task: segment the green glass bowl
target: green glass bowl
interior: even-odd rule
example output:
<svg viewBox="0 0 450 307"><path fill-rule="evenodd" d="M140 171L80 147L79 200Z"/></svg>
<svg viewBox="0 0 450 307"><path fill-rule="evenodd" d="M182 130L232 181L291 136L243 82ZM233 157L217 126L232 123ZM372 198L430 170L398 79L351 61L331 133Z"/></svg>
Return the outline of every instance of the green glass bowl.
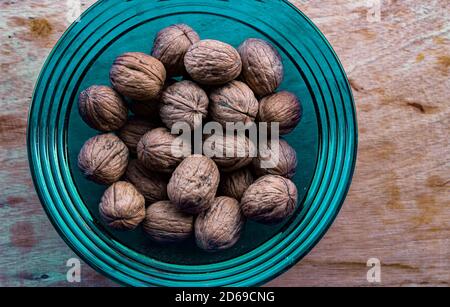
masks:
<svg viewBox="0 0 450 307"><path fill-rule="evenodd" d="M28 133L29 161L36 188L47 214L61 236L81 258L101 273L125 285L140 286L251 286L260 285L278 276L303 258L322 237L335 219L348 191L355 165L357 145L357 127L354 104L350 87L342 66L326 39L308 18L287 1L275 0L214 0L202 1L168 0L164 1L148 0L109 0L97 2L82 15L81 21L73 24L57 44L48 59L37 83L29 116ZM197 248L193 239L180 245L161 246L150 241L140 228L132 232L116 232L105 226L99 218L98 203L106 187L85 180L77 167L77 156L84 142L98 133L84 124L78 113L76 104L80 91L94 84L109 84L108 73L114 58L125 52L132 51L150 52L154 37L160 29L175 23L187 23L198 31L202 38L212 38L227 42L237 47L245 38L258 37L271 41L282 55L286 70L286 76L281 88L296 93L302 102L305 116L298 128L286 138L297 151L300 162L294 181L298 188L300 205L293 217L276 227L249 222L240 241L231 250L214 254L203 252Z"/></svg>

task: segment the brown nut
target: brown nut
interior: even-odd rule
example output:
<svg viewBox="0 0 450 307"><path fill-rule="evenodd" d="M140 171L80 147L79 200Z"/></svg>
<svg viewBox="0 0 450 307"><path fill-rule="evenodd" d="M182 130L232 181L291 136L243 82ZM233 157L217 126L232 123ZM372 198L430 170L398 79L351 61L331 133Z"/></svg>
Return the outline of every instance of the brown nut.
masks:
<svg viewBox="0 0 450 307"><path fill-rule="evenodd" d="M120 95L111 88L106 86L91 86L80 94L78 103L79 113L83 120L92 128L104 132L111 132L120 129L126 122L128 114L127 106Z"/></svg>
<svg viewBox="0 0 450 307"><path fill-rule="evenodd" d="M297 164L297 156L296 152L286 141L282 139L278 141L273 140L268 144L264 146L260 146L258 157L253 160L253 164L255 172L258 176L271 175L278 175L289 179L293 178L296 172Z"/></svg>
<svg viewBox="0 0 450 307"><path fill-rule="evenodd" d="M225 127L227 123L236 123L241 122L246 124L255 121L259 110L259 103L251 89L244 83L239 81L233 81L221 87L213 90L210 96L211 101L210 104L210 110L212 119Z"/></svg>
<svg viewBox="0 0 450 307"><path fill-rule="evenodd" d="M244 226L245 219L243 215L238 201L232 198L226 197L217 197L214 201L209 209L198 216L195 223L195 233L197 245L202 249L206 251L211 252L228 249L234 246L240 238L242 230Z"/></svg>
<svg viewBox="0 0 450 307"><path fill-rule="evenodd" d="M272 93L279 87L282 82L284 74L284 70L281 57L277 50L269 43L263 40L251 38L243 42L238 49L243 65L241 78L254 92L257 96L262 97Z"/></svg>
<svg viewBox="0 0 450 307"><path fill-rule="evenodd" d="M238 51L230 45L216 40L202 40L191 46L186 54L184 61L187 72L196 82L207 85L220 85L232 81L240 75L242 68L242 63Z"/></svg>
<svg viewBox="0 0 450 307"><path fill-rule="evenodd" d="M183 122L188 124L191 129L198 129L202 124L203 119L205 119L208 113L209 100L207 95L204 90L192 81L181 81L170 86L162 93L162 105L160 111L161 118L164 124L170 129L172 129L174 124Z"/></svg>
<svg viewBox="0 0 450 307"><path fill-rule="evenodd" d="M137 152L137 146L142 137L148 132L157 127L156 125L148 121L135 117L131 117L126 124L118 133L119 138L126 144L129 149L131 153L136 154Z"/></svg>
<svg viewBox="0 0 450 307"><path fill-rule="evenodd" d="M167 173L172 172L183 159L191 154L191 148L186 143L180 144L182 145L177 144L177 137L173 135L165 128L157 128L145 134L140 141L137 148L138 158L142 165L150 170Z"/></svg>
<svg viewBox="0 0 450 307"><path fill-rule="evenodd" d="M236 199L240 201L243 195L250 185L253 184L254 180L253 176L251 172L248 168L243 168L235 172L222 174L221 181L220 180L219 190L222 195L230 197Z"/></svg>
<svg viewBox="0 0 450 307"><path fill-rule="evenodd" d="M145 199L132 184L125 182L117 182L107 189L102 198L99 208L100 215L105 222L112 228L120 230L133 230L145 219Z"/></svg>
<svg viewBox="0 0 450 307"><path fill-rule="evenodd" d="M194 216L182 212L173 204L169 201L161 201L154 204L147 208L146 215L143 225L144 230L149 237L153 240L160 243L176 243L188 239L194 232Z"/></svg>
<svg viewBox="0 0 450 307"><path fill-rule="evenodd" d="M162 63L154 57L138 52L132 52L130 53L126 53L118 57L114 62L110 72L110 79L113 86L119 93L134 100L142 101L146 101L158 99L160 95L164 85L166 77L166 72Z"/></svg>
<svg viewBox="0 0 450 307"><path fill-rule="evenodd" d="M78 165L82 172L88 179L100 184L109 185L120 180L127 168L129 156L129 151L126 145L114 134L106 134L96 136L90 139L85 143L80 152L78 158Z"/></svg>
<svg viewBox="0 0 450 307"><path fill-rule="evenodd" d="M152 55L163 63L167 71L167 74L173 76L179 76L185 74L184 60L185 54L192 45L200 40L199 35L190 27L184 24L176 24L163 29L158 33L154 43Z"/></svg>
<svg viewBox="0 0 450 307"><path fill-rule="evenodd" d="M253 185L251 185L245 193L241 201L241 205L244 215L248 218L255 221L267 224L272 224L279 223L293 214L297 205L297 189L294 183L290 180L280 176L269 175L259 178Z"/></svg>
<svg viewBox="0 0 450 307"><path fill-rule="evenodd" d="M223 172L232 172L249 165L257 154L256 147L252 141L244 135L238 134L233 136L227 135L214 134L208 137L207 137L204 143L204 148L206 155L212 158L213 160Z"/></svg>
<svg viewBox="0 0 450 307"><path fill-rule="evenodd" d="M294 94L284 91L263 98L260 102L259 117L259 121L268 123L279 122L280 134L288 134L294 130L301 120L302 114L302 108L297 98Z"/></svg>
<svg viewBox="0 0 450 307"><path fill-rule="evenodd" d="M147 205L149 205L159 201L167 199L167 186L168 180L162 175L158 173L150 171L141 165L138 160L132 160L129 164L125 174L124 179L128 182L132 183L136 188L144 197Z"/></svg>
<svg viewBox="0 0 450 307"><path fill-rule="evenodd" d="M219 171L215 163L210 159L204 156L198 155L192 155L184 160L178 167L173 174L168 185L168 195L170 200L182 211L191 214L198 214L209 208L216 194L218 188L220 177Z"/></svg>

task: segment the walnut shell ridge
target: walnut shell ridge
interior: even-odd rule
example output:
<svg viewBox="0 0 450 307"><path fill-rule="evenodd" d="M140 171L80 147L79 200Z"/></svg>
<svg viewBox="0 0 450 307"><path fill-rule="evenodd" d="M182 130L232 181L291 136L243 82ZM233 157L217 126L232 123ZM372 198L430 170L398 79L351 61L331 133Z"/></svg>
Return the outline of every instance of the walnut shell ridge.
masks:
<svg viewBox="0 0 450 307"><path fill-rule="evenodd" d="M184 59L185 55L191 46L201 40L199 36L190 26L183 24L176 24L163 29L157 34L152 51L152 55L163 63L167 71L167 74L171 76L179 76L185 74Z"/></svg>
<svg viewBox="0 0 450 307"><path fill-rule="evenodd" d="M182 211L191 214L198 214L208 209L214 199L218 188L220 177L219 171L214 161L204 156L198 155L192 155L184 160L173 173L168 185L168 195L170 200Z"/></svg>
<svg viewBox="0 0 450 307"><path fill-rule="evenodd" d="M257 96L262 97L272 93L279 87L283 80L284 74L284 69L281 57L277 50L269 43L261 39L250 38L243 42L238 49L243 65L241 77L244 82L252 89Z"/></svg>
<svg viewBox="0 0 450 307"><path fill-rule="evenodd" d="M158 127L156 125L148 121L135 117L131 117L126 124L118 133L119 138L126 144L129 149L131 153L136 154L137 152L137 146L142 137L148 132Z"/></svg>
<svg viewBox="0 0 450 307"><path fill-rule="evenodd" d="M302 115L302 106L295 95L287 91L283 91L278 93L265 97L260 101L259 117L259 121L268 123L277 122L279 123L280 134L283 135L287 134L293 131L301 121Z"/></svg>
<svg viewBox="0 0 450 307"><path fill-rule="evenodd" d="M191 148L185 143L179 146L176 144L177 137L171 134L170 131L165 128L158 128L153 130L152 130L144 135L138 144L137 152L140 163L145 167L151 170L161 172L168 173L172 172L185 157L191 155Z"/></svg>
<svg viewBox="0 0 450 307"><path fill-rule="evenodd" d="M251 184L253 184L254 180L253 176L249 168L243 168L231 173L222 173L219 189L221 195L230 197L236 199L240 201L245 192Z"/></svg>
<svg viewBox="0 0 450 307"><path fill-rule="evenodd" d="M106 86L92 86L80 93L78 104L79 113L83 120L92 128L104 132L111 132L120 129L126 122L128 114L128 110L126 104L118 93L111 88Z"/></svg>
<svg viewBox="0 0 450 307"><path fill-rule="evenodd" d="M194 82L185 80L187 81L178 82L168 87L162 94L162 103L160 111L160 115L163 122L170 130L174 124L182 122L188 123L191 129L196 129L202 126L203 119L207 118L209 101L207 94L203 89Z"/></svg>
<svg viewBox="0 0 450 307"><path fill-rule="evenodd" d="M268 144L264 150L260 145L260 152L257 157L253 160L253 164L255 172L258 176L269 175L278 175L290 179L294 177L298 163L296 151L289 144L289 143L282 139L278 141L273 141L269 144ZM268 167L264 166L261 162L270 162L271 165Z"/></svg>
<svg viewBox="0 0 450 307"><path fill-rule="evenodd" d="M239 54L235 48L228 44L214 40L201 40L190 47L184 58L185 67L189 75L198 83L206 85L222 85L235 79L240 75L242 68L242 62Z"/></svg>
<svg viewBox="0 0 450 307"><path fill-rule="evenodd" d="M255 121L256 118L259 111L259 103L253 92L245 83L238 81L231 81L231 82L223 86L212 91L210 95L210 114L213 120L220 123L225 127L227 123L236 123L241 122L247 124Z"/></svg>
<svg viewBox="0 0 450 307"><path fill-rule="evenodd" d="M145 219L145 199L132 184L125 182L117 182L107 189L101 200L99 208L100 215L105 222L112 228L120 230L133 230Z"/></svg>
<svg viewBox="0 0 450 307"><path fill-rule="evenodd" d="M163 175L156 172L152 172L141 165L138 160L131 160L124 176L124 179L128 182L134 185L139 192L144 196L147 205L149 205L159 201L167 199L167 187L168 181Z"/></svg>
<svg viewBox="0 0 450 307"><path fill-rule="evenodd" d="M130 52L119 56L114 62L110 71L110 79L114 89L123 95L134 100L143 101L151 101L159 98L166 79L166 71L163 64L157 59L144 53L134 52Z"/></svg>
<svg viewBox="0 0 450 307"><path fill-rule="evenodd" d="M198 216L195 223L195 233L197 245L203 250L211 252L228 249L235 245L239 239L244 225L245 219L243 215L238 201L232 198L226 197L218 197L213 202L210 208Z"/></svg>
<svg viewBox="0 0 450 307"><path fill-rule="evenodd" d="M143 228L146 234L154 241L161 243L176 243L190 238L194 232L194 216L182 212L173 204L169 201L161 201L156 203L155 203L148 207L146 213L146 217L143 224Z"/></svg>
<svg viewBox="0 0 450 307"><path fill-rule="evenodd" d="M244 214L248 219L267 224L274 224L279 223L293 214L296 208L298 195L297 189L294 183L289 179L273 175L267 175L259 179L252 185L248 189L244 194L241 201L241 207Z"/></svg>
<svg viewBox="0 0 450 307"><path fill-rule="evenodd" d="M127 168L129 156L129 151L126 145L114 134L110 133L96 136L90 139L85 143L80 152L78 158L78 166L83 173L88 179L100 184L109 185L120 180Z"/></svg>
<svg viewBox="0 0 450 307"><path fill-rule="evenodd" d="M214 134L208 137L207 137L204 143L204 149L207 156L211 157L213 161L217 164L221 171L226 172L233 172L248 165L252 162L253 158L257 156L257 151L256 147L252 141L244 135L239 134L235 135L227 135Z"/></svg>

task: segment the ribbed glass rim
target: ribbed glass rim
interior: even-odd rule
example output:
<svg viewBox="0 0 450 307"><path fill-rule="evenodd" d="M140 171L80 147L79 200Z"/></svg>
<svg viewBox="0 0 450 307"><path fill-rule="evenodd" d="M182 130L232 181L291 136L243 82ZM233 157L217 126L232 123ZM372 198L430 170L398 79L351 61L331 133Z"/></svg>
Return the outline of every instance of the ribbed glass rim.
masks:
<svg viewBox="0 0 450 307"><path fill-rule="evenodd" d="M348 192L355 167L357 150L357 133L356 112L350 86L341 63L327 40L314 24L292 4L285 0L272 0L280 5L287 5L302 19L308 23L325 45L319 46L310 40L328 65L320 66L316 55L301 53L311 70L303 73L310 75L312 81L308 86L309 90L318 89L320 95L315 97L314 104L318 115L320 142L318 164L313 181L304 202L309 210L293 218L283 231L251 252L230 260L214 264L189 266L164 263L133 251L102 232L84 204L71 177L67 148L67 131L70 109L77 93L67 94L69 88L74 88L91 61L122 34L145 22L172 14L202 13L224 16L252 25L247 12L240 12L237 0L227 1L191 1L182 3L178 1L135 1L141 5L139 14L132 10L128 0L98 1L82 15L83 24L72 24L51 52L38 79L29 113L28 128L28 151L30 167L35 186L46 213L62 238L81 258L95 269L121 284L135 286L251 286L260 285L278 276L303 258L320 240L334 221ZM90 41L86 27L94 27L96 31L105 31L101 41ZM99 16L107 13L109 8L122 4L125 8L103 22ZM77 61L70 62L77 51L73 45L75 41L89 50ZM283 33L278 33L291 52L300 52ZM62 81L57 73L73 70L67 81ZM333 81L326 77L325 72L334 76ZM333 101L326 103L326 97L332 97ZM285 49L284 45L279 44L278 48ZM116 19L120 19L121 23L115 23ZM336 79L346 81L336 83Z"/></svg>

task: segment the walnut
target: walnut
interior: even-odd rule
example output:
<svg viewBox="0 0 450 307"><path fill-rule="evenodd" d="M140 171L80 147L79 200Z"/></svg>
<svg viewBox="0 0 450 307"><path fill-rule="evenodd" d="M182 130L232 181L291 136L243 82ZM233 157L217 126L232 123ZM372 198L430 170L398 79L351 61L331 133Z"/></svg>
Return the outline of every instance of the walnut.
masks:
<svg viewBox="0 0 450 307"><path fill-rule="evenodd" d="M258 157L253 160L253 164L255 172L258 176L269 175L279 175L290 179L293 178L296 172L297 164L297 156L296 152L286 141L282 139L278 141L272 140L264 149L261 145L260 150ZM268 165L264 165L265 162Z"/></svg>
<svg viewBox="0 0 450 307"><path fill-rule="evenodd" d="M219 187L219 190L222 195L234 198L240 201L243 195L250 185L253 184L254 180L253 176L251 172L248 168L243 168L235 172L222 174L222 176Z"/></svg>
<svg viewBox="0 0 450 307"><path fill-rule="evenodd" d="M199 128L202 124L202 120L207 117L208 111L209 99L204 90L192 81L181 81L170 86L162 93L162 105L160 111L161 118L165 125L170 129L172 129L173 125L180 122L186 122L193 129Z"/></svg>
<svg viewBox="0 0 450 307"><path fill-rule="evenodd" d="M202 249L210 252L228 249L235 245L239 239L243 228L245 220L240 207L238 201L232 198L226 197L217 197L214 201L209 209L198 216L195 223L195 233L197 245Z"/></svg>
<svg viewBox="0 0 450 307"><path fill-rule="evenodd" d="M200 39L199 35L190 27L184 24L176 24L163 29L158 33L154 43L152 55L163 63L167 71L167 75L178 76L185 74L184 59L185 55L188 50L193 44L198 42Z"/></svg>
<svg viewBox="0 0 450 307"><path fill-rule="evenodd" d="M79 112L84 121L92 128L104 132L111 132L120 129L126 122L128 114L127 106L119 94L109 87L105 86L91 86L80 94L78 104Z"/></svg>
<svg viewBox="0 0 450 307"><path fill-rule="evenodd" d="M293 214L297 205L297 189L294 183L290 180L280 176L270 175L259 178L253 185L251 185L245 193L241 201L241 205L244 215L248 218L262 223L273 224L281 222L285 219Z"/></svg>
<svg viewBox="0 0 450 307"><path fill-rule="evenodd" d="M241 122L246 124L254 122L259 110L259 103L251 89L244 83L239 81L233 81L221 87L213 90L210 96L211 101L210 106L211 117L214 121L218 122L224 126L228 123L236 123Z"/></svg>
<svg viewBox="0 0 450 307"><path fill-rule="evenodd" d="M129 155L129 151L126 145L115 135L110 133L96 136L90 139L85 143L80 152L78 158L78 166L87 178L97 183L102 184L109 185L119 180L125 172L128 164Z"/></svg>
<svg viewBox="0 0 450 307"><path fill-rule="evenodd" d="M242 68L242 63L238 51L230 45L216 40L202 40L191 46L186 54L184 61L187 72L196 82L207 85L220 85L232 81L240 75Z"/></svg>
<svg viewBox="0 0 450 307"><path fill-rule="evenodd" d="M251 38L243 42L238 49L243 63L242 73L241 77L244 82L247 83L257 96L262 97L272 93L279 87L282 82L284 75L284 70L281 57L277 50L269 43L263 40Z"/></svg>
<svg viewBox="0 0 450 307"><path fill-rule="evenodd" d="M137 152L137 146L142 137L148 132L158 127L156 125L148 121L135 117L131 117L128 121L126 125L119 131L118 135L122 141L126 144L129 149L131 153L136 154Z"/></svg>
<svg viewBox="0 0 450 307"><path fill-rule="evenodd" d="M171 134L170 131L165 128L157 128L145 134L138 144L137 152L139 161L147 168L151 170L167 173L172 172L183 159L191 153L191 148L184 143L179 146L176 142L177 137Z"/></svg>
<svg viewBox="0 0 450 307"><path fill-rule="evenodd" d="M192 155L184 160L173 173L168 185L168 195L170 200L182 211L191 214L197 214L206 210L209 208L216 194L218 188L220 177L219 171L215 163L210 159L204 156L198 155Z"/></svg>
<svg viewBox="0 0 450 307"><path fill-rule="evenodd" d="M118 57L114 62L110 72L110 77L113 87L121 94L134 100L143 101L156 100L160 95L164 85L166 77L166 72L162 63L154 57L138 52L132 52L130 53L126 53Z"/></svg>
<svg viewBox="0 0 450 307"><path fill-rule="evenodd" d="M133 230L145 219L145 199L132 184L125 182L117 182L107 189L102 198L99 208L100 215L105 222L112 228L120 230Z"/></svg>
<svg viewBox="0 0 450 307"><path fill-rule="evenodd" d="M125 180L133 184L136 188L144 197L148 205L152 204L158 201L165 200L167 199L167 185L168 181L165 176L159 173L150 171L141 165L138 160L132 160L129 164L124 177Z"/></svg>
<svg viewBox="0 0 450 307"><path fill-rule="evenodd" d="M223 172L233 172L250 164L257 153L254 143L244 135L239 134L232 136L226 134L224 135L214 134L206 138L204 145L205 153L210 156Z"/></svg>
<svg viewBox="0 0 450 307"><path fill-rule="evenodd" d="M302 108L297 98L294 94L284 91L263 98L260 102L259 117L259 121L268 123L277 122L280 124L280 134L287 134L293 131L300 122L302 115Z"/></svg>
<svg viewBox="0 0 450 307"><path fill-rule="evenodd" d="M181 211L173 204L169 201L160 201L147 208L146 215L143 225L144 230L149 237L153 240L160 243L174 243L188 239L194 233L194 217Z"/></svg>

